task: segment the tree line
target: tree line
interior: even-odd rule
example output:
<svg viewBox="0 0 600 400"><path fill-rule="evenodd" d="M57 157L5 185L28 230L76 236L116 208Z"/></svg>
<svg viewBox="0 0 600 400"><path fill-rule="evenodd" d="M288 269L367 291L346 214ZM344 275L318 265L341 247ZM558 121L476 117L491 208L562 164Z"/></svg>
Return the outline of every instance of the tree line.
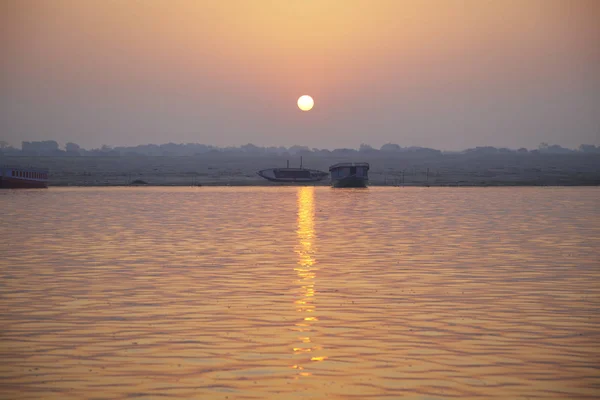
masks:
<svg viewBox="0 0 600 400"><path fill-rule="evenodd" d="M4 155L51 156L191 156L212 153L220 153L289 155L350 155L359 153L374 155L378 154L413 153L428 155L440 155L444 153L465 154L594 154L600 154L600 146L588 144L582 144L576 150L546 143L541 143L537 149L521 148L517 149L501 148L490 146L475 147L460 151L443 151L435 149L415 146L403 147L394 143L386 143L379 148L375 148L367 144L361 144L358 149L348 148L327 149L311 148L307 146L294 145L289 147L281 146L260 147L250 143L237 147L233 146L221 147L195 143L182 143L148 144L133 146L114 146L104 145L99 148L86 149L73 142L68 142L61 148L55 140L41 141L22 141L20 149L11 146L5 141L0 140L0 153Z"/></svg>

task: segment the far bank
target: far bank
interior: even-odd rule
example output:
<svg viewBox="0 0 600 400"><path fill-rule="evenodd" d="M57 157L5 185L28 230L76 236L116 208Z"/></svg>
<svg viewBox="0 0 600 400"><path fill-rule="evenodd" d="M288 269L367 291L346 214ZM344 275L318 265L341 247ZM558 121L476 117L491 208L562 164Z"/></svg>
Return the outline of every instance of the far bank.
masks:
<svg viewBox="0 0 600 400"><path fill-rule="evenodd" d="M340 162L366 162L370 163L369 186L587 186L600 185L600 155L521 155L517 154L476 156L468 154L443 154L427 156L395 155L384 157L364 156L359 159L344 157L320 157L316 155L304 155L304 165L327 172L330 165ZM270 182L257 175L258 170L286 165L287 157L272 155L266 156L243 154L235 155L210 154L198 156L127 156L93 157L43 156L1 156L0 164L26 167L49 168L49 186L129 186L133 184L156 186L279 186L283 184ZM322 181L312 184L318 186L329 186L329 176Z"/></svg>

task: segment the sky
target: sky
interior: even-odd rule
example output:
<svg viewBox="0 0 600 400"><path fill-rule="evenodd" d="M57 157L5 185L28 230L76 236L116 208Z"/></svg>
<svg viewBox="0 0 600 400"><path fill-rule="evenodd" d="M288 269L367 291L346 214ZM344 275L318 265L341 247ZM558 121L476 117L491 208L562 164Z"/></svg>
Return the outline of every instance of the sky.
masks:
<svg viewBox="0 0 600 400"><path fill-rule="evenodd" d="M451 150L480 146L537 148L541 141L573 148L583 143L600 145L600 1L589 0L205 0L1 0L0 5L0 138L19 148L22 140L56 140L62 145L71 140L86 148L154 143L201 143L218 146L236 146L248 143L264 146L304 145L320 148L358 147L362 142L378 147L386 143ZM310 112L300 112L295 101L304 93L313 96L316 105Z"/></svg>

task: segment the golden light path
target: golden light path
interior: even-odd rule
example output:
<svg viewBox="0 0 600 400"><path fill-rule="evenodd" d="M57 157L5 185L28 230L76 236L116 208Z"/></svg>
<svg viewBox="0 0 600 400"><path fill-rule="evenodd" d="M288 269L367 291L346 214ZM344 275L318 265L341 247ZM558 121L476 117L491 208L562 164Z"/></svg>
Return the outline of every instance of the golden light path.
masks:
<svg viewBox="0 0 600 400"><path fill-rule="evenodd" d="M309 111L313 108L314 104L314 101L312 97L308 95L303 95L298 99L297 103L299 108L303 111Z"/></svg>
<svg viewBox="0 0 600 400"><path fill-rule="evenodd" d="M296 356L305 356L291 367L298 370L300 376L310 376L311 372L304 370L308 363L324 361L327 357L314 353L323 348L313 343L311 337L313 325L318 319L315 313L315 283L317 267L314 255L313 244L315 236L314 221L314 187L303 187L298 190L298 228L297 232L299 245L296 251L299 257L298 264L295 270L298 276L298 283L300 287L300 298L294 302L296 306L296 311L302 314L294 329L299 333L298 339L300 343L292 349Z"/></svg>

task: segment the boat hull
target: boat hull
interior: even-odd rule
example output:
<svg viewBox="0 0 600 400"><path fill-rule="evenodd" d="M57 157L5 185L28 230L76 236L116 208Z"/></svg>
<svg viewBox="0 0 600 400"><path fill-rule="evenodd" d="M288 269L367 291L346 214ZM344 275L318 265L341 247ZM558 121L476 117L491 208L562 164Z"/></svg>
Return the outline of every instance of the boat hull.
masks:
<svg viewBox="0 0 600 400"><path fill-rule="evenodd" d="M368 178L353 176L344 177L332 180L331 185L335 188L366 188L368 184Z"/></svg>
<svg viewBox="0 0 600 400"><path fill-rule="evenodd" d="M307 183L318 182L322 180L323 179L306 179L300 178L296 179L290 178L273 178L260 175L262 177L272 182L287 183Z"/></svg>
<svg viewBox="0 0 600 400"><path fill-rule="evenodd" d="M0 177L0 189L17 189L40 188L47 188L48 186L47 181L21 179L9 177Z"/></svg>
<svg viewBox="0 0 600 400"><path fill-rule="evenodd" d="M328 174L322 171L305 169L275 168L273 169L267 169L256 172L259 176L272 182L287 183L311 183L318 182L324 179Z"/></svg>

